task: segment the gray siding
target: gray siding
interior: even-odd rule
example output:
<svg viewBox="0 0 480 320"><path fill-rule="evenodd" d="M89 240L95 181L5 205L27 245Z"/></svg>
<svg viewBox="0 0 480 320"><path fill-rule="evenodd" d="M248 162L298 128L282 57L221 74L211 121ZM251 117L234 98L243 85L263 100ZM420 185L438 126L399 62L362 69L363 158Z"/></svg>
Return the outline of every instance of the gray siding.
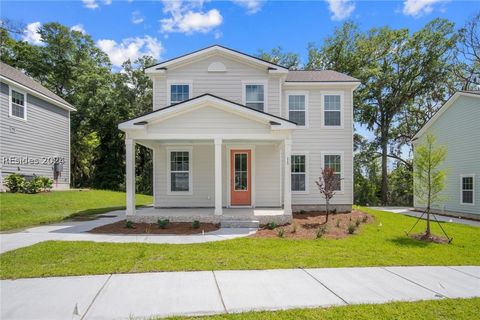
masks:
<svg viewBox="0 0 480 320"><path fill-rule="evenodd" d="M53 165L49 160L53 157L64 158L63 172L58 180L58 188L68 188L70 181L69 122L70 112L34 96L27 94L27 121L17 119L9 116L9 85L0 82L0 101L1 105L0 116L0 157L2 161L2 178L11 173L20 173L26 175L38 175L53 178ZM20 158L28 158L39 163L8 164L4 159L9 157Z"/></svg>
<svg viewBox="0 0 480 320"><path fill-rule="evenodd" d="M425 134L422 135L416 144L422 143L425 138L427 133L432 133L437 139L437 144L447 146L448 153L443 167L447 167L447 176L446 187L442 193L443 200L433 207L440 211L455 212L480 215L480 99L472 97L460 96L430 127ZM461 204L460 191L461 174L475 174L475 205L471 205ZM414 201L415 207L421 208L425 205L415 196Z"/></svg>

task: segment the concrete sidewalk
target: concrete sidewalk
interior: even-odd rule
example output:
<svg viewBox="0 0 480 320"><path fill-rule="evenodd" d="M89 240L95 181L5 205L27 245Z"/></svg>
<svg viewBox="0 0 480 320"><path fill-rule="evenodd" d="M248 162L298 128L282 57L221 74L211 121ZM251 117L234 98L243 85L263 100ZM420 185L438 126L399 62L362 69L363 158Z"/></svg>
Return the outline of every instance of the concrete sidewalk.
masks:
<svg viewBox="0 0 480 320"><path fill-rule="evenodd" d="M253 310L270 310L368 303L383 303L393 301L409 301L448 298L467 298L480 296L480 266L465 266L461 267L392 267L313 269L302 269L196 272L172 272L48 278L6 280L0 281L1 303L0 318L4 320L17 319L119 319L146 318L154 316L193 315L242 312Z"/></svg>

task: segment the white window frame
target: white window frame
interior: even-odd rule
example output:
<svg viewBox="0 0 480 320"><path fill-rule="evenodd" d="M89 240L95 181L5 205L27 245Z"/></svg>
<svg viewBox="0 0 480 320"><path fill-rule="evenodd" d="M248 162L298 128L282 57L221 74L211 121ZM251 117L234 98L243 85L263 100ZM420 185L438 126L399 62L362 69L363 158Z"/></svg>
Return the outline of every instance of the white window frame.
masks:
<svg viewBox="0 0 480 320"><path fill-rule="evenodd" d="M297 128L301 129L305 129L309 128L309 91L297 90L288 90L290 91L286 91L287 116L290 121L290 113L289 96L302 96L302 94L305 98L305 125L297 125Z"/></svg>
<svg viewBox="0 0 480 320"><path fill-rule="evenodd" d="M304 151L297 151L291 153L291 156L305 156L305 190L292 190L292 183L290 188L292 194L309 194L309 153ZM290 158L290 166L292 166L292 163ZM291 175L296 173L291 172Z"/></svg>
<svg viewBox="0 0 480 320"><path fill-rule="evenodd" d="M264 102L263 100L264 106L264 110L260 112L268 113L268 80L243 80L242 83L242 103L245 107L247 102L246 99L246 86L249 85L263 85L264 89Z"/></svg>
<svg viewBox="0 0 480 320"><path fill-rule="evenodd" d="M340 151L323 151L325 152L321 152L321 169L325 168L325 156L328 155L339 155L340 157L340 163L341 167L340 178L341 178L340 185L340 190L335 191L336 194L344 194L344 174L345 170L344 161L344 152Z"/></svg>
<svg viewBox="0 0 480 320"><path fill-rule="evenodd" d="M167 175L167 195L193 195L193 166L192 168L193 160L193 146L168 146L166 149L167 153L166 157L167 171L166 169ZM171 153L174 152L189 152L189 191L171 191Z"/></svg>
<svg viewBox="0 0 480 320"><path fill-rule="evenodd" d="M9 102L9 117L13 118L14 119L25 121L27 121L27 94L25 91L17 89L16 87L13 87L9 85L9 98L8 96ZM24 117L22 118L12 114L12 103L13 105L12 98L12 91L19 92L17 93L23 94L24 98Z"/></svg>
<svg viewBox="0 0 480 320"><path fill-rule="evenodd" d="M189 87L189 99L191 99L194 97L192 96L193 90L193 81L191 80L167 80L167 91L166 89L167 95L167 106L169 106L172 104L171 97L171 86L174 85L188 85ZM181 102L177 102L177 104L179 103Z"/></svg>
<svg viewBox="0 0 480 320"><path fill-rule="evenodd" d="M322 91L321 96L321 128L328 129L343 129L344 127L344 91ZM327 95L336 95L340 96L340 125L337 126L325 125L325 100L324 102L325 96L329 96Z"/></svg>
<svg viewBox="0 0 480 320"><path fill-rule="evenodd" d="M462 205L475 206L475 174L461 174L460 177L460 204ZM470 178L468 177L472 178L472 203L467 203L463 202L463 178Z"/></svg>

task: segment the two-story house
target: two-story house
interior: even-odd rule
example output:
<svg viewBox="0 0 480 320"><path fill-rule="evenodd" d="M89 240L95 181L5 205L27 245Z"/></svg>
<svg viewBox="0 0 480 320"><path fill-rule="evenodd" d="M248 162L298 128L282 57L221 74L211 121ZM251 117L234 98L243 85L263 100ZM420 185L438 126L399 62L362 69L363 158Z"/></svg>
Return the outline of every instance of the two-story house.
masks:
<svg viewBox="0 0 480 320"><path fill-rule="evenodd" d="M77 110L63 99L20 71L0 61L0 176L2 181L0 189L4 190L3 179L14 172L28 178L35 176L45 176L54 180L54 189L68 189L70 185L70 112Z"/></svg>
<svg viewBox="0 0 480 320"><path fill-rule="evenodd" d="M334 71L291 71L286 68L222 46L216 45L150 66L145 71L153 81L153 112L122 123L118 127L126 133L126 167L127 217L135 221L154 220L160 213L176 221L189 219L198 215L208 221L219 221L236 212L254 216L262 223L270 221L285 222L291 219L292 210L320 210L326 207L316 185L322 167L329 166L342 178L341 187L331 202L340 211L351 210L353 199L353 92L360 82L354 78ZM152 149L154 156L154 205L157 210L141 214L135 211L134 147L137 143Z"/></svg>

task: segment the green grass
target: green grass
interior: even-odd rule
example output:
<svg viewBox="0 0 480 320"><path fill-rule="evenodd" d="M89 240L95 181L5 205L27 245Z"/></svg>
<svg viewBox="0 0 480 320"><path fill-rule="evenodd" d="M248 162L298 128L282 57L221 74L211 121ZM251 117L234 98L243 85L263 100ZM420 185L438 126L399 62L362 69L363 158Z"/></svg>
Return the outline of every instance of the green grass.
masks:
<svg viewBox="0 0 480 320"><path fill-rule="evenodd" d="M202 319L207 320L267 320L271 319L282 320L289 320L293 319L304 320L375 320L379 319L388 320L408 320L412 319L433 320L466 320L477 319L480 312L480 298L474 298L472 299L447 299L430 301L408 302L399 302L384 304L354 305L338 307L307 309L297 309L284 311L266 312L253 312L234 314L225 314L212 316L198 317L178 317L168 318L168 320L182 320L187 319L198 320Z"/></svg>
<svg viewBox="0 0 480 320"><path fill-rule="evenodd" d="M15 229L41 224L57 222L75 216L96 214L125 208L125 204L126 200L125 193L99 190L73 190L69 191L57 191L45 193L32 194L10 193L0 193L0 231ZM152 203L152 197L144 195L137 195L136 201L137 205L143 205Z"/></svg>
<svg viewBox="0 0 480 320"><path fill-rule="evenodd" d="M427 243L407 238L403 232L413 225L415 218L369 209L362 209L375 216L376 222L361 226L360 233L340 240L327 239L305 240L245 238L210 243L178 245L134 243L108 243L49 241L8 252L0 256L0 277L4 279L13 278L96 274L165 271L251 269L292 268L301 267L340 267L373 266L442 265L480 265L480 228L453 224L443 224L447 231L454 239L452 245ZM433 225L433 233L440 234L438 225ZM425 223L419 223L416 231L420 231Z"/></svg>

